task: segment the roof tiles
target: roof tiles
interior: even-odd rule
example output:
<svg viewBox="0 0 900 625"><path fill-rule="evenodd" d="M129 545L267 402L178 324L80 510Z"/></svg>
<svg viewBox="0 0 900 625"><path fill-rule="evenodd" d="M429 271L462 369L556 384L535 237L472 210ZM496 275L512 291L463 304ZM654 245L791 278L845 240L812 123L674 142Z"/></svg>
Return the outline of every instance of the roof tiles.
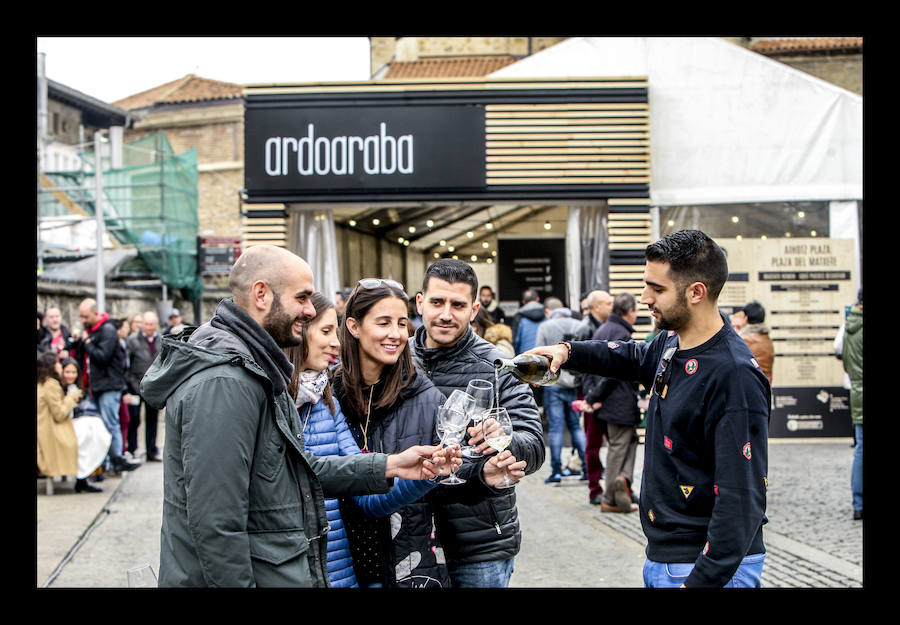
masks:
<svg viewBox="0 0 900 625"><path fill-rule="evenodd" d="M752 51L767 55L798 53L829 52L851 52L861 51L863 46L863 37L805 37L803 38L776 38L766 39L756 42L749 47Z"/></svg>
<svg viewBox="0 0 900 625"><path fill-rule="evenodd" d="M422 59L416 61L392 62L384 78L390 79L427 78L442 78L479 77L486 76L520 59L509 56L471 56L469 57L437 58Z"/></svg>
<svg viewBox="0 0 900 625"><path fill-rule="evenodd" d="M134 110L161 104L169 104L238 98L242 96L243 89L241 85L204 78L189 74L181 78L134 95L119 100L113 104L126 110Z"/></svg>

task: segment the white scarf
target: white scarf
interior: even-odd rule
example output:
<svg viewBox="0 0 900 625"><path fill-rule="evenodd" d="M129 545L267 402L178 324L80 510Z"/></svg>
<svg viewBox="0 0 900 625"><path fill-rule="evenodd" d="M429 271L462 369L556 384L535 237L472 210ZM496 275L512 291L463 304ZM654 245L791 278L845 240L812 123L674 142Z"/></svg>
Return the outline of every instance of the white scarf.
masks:
<svg viewBox="0 0 900 625"><path fill-rule="evenodd" d="M325 388L329 381L328 370L321 371L305 370L300 373L297 395L295 400L295 404L298 408L307 403L316 403L321 399Z"/></svg>

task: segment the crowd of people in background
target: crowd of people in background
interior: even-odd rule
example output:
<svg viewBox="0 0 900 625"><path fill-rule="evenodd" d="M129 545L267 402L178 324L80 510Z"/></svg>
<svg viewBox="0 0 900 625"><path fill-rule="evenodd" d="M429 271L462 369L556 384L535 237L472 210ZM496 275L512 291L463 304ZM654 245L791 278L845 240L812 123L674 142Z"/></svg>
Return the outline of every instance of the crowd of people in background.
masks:
<svg viewBox="0 0 900 625"><path fill-rule="evenodd" d="M155 357L160 341L159 322L154 310L116 319L99 310L94 299L86 298L78 306L78 327L63 323L60 307L51 304L37 314L37 373L38 384L37 473L39 477L67 479L74 476L76 493L103 492L99 484L109 477L137 469L141 464L139 456L150 462L162 462L156 441L158 412L143 401L140 392L140 380ZM183 325L178 311L174 308L166 331L178 331ZM145 436L143 441L138 441L138 431L143 420Z"/></svg>
<svg viewBox="0 0 900 625"><path fill-rule="evenodd" d="M480 284L468 263L444 258L429 265L421 288L411 298L403 285L388 279L366 278L333 294L333 300L318 292L303 292L304 320L300 330L282 305L283 292L259 279L249 287L234 277L234 292L248 298L264 283L258 300L224 299L212 320L194 331L174 308L163 326L154 310L115 320L88 297L78 307L80 329L65 325L57 305L38 312L37 351L37 475L75 477L75 493L98 492L105 477L137 469L141 462L163 462L157 439L159 414L170 395L158 354L175 340L220 349L237 336L249 346L277 398L288 397L293 413L287 426L311 456L325 460L311 470L339 479L343 466L367 466L367 483L324 490L323 570L331 587L390 587L407 586L506 587L522 540L514 489L503 489L501 478L520 479L537 471L545 461L545 429L550 458L549 486L570 478L586 483L588 501L605 513L636 513L640 498L634 487L639 430L645 418L647 384L599 374L587 349L572 350L575 344L612 350L635 339L639 300L631 293L586 292L575 311L558 298L525 289L514 312L500 306L492 286ZM458 470L463 486L439 488L439 479L423 479L414 467L439 444L438 410L450 394L478 378L496 382L497 403L508 411L515 427L508 450L462 463ZM755 368L766 378L770 402L775 353L763 306L754 300L729 317L714 307L717 293L703 302L703 317L725 340L745 343ZM856 450L852 482L854 518L862 518L861 291L840 334L847 339L835 351L849 375ZM574 366L560 368L558 382L549 386L529 385L493 368L493 361L530 351L545 354L555 362L567 362L577 350ZM194 550L174 543L163 545L161 585L206 584L213 578L193 566ZM308 583L309 579L274 560L252 571L259 581ZM387 491L380 485L382 454L408 462ZM657 323L633 359L671 343L673 331L647 347L664 327ZM259 249L260 262L244 271L269 276L275 252ZM174 423L181 429L192 400L180 397ZM180 517L164 520L163 537L180 533ZM297 284L306 281L307 265L293 256ZM247 572L236 570L232 580L223 561L223 581L246 581ZM469 441L481 452L489 448L475 431ZM568 430L572 455L563 459L564 432ZM143 396L145 378L150 378L150 401ZM279 460L262 458L275 473ZM652 390L666 398L657 378ZM301 490L311 486L301 477Z"/></svg>

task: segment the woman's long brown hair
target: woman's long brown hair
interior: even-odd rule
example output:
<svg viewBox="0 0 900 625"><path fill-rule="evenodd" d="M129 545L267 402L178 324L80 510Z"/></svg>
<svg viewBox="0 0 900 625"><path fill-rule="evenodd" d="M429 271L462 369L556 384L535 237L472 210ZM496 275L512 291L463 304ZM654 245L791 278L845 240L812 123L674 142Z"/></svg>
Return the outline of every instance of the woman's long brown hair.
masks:
<svg viewBox="0 0 900 625"><path fill-rule="evenodd" d="M348 401L356 414L365 414L367 410L367 400L364 393L365 383L362 376L359 341L348 330L346 320L352 317L361 325L366 315L377 302L388 297L398 298L407 304L410 299L404 291L382 283L376 288L365 288L358 285L351 294L347 302L344 321L339 331L341 362L340 371L344 390ZM383 390L372 406L378 408L390 406L397 401L402 391L415 381L416 371L408 343L403 348L399 358L393 365L386 365L382 372Z"/></svg>
<svg viewBox="0 0 900 625"><path fill-rule="evenodd" d="M55 351L48 351L39 355L37 359L37 384L43 384L47 379L51 378L56 379L62 386L62 381L55 367L58 357Z"/></svg>

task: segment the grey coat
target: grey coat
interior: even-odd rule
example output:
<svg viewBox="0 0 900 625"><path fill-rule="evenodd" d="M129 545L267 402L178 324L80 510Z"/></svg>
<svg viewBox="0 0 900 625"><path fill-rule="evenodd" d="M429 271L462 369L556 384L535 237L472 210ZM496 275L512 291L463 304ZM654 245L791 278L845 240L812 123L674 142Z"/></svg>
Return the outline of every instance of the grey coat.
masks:
<svg viewBox="0 0 900 625"><path fill-rule="evenodd" d="M392 481L385 478L386 455L377 453L318 458L305 450L298 414L286 391L274 397L271 383L237 335L205 325L177 336L164 336L160 353L141 382L141 394L152 407L166 408L166 432L159 582L160 587L218 586L223 587L281 586L294 587L327 587L326 557L328 525L323 497L388 491Z"/></svg>
<svg viewBox="0 0 900 625"><path fill-rule="evenodd" d="M129 335L125 342L129 363L125 376L128 393L135 394L139 392L141 380L157 355L151 353L150 347L141 330ZM155 342L157 354L161 348L161 336L157 333Z"/></svg>

